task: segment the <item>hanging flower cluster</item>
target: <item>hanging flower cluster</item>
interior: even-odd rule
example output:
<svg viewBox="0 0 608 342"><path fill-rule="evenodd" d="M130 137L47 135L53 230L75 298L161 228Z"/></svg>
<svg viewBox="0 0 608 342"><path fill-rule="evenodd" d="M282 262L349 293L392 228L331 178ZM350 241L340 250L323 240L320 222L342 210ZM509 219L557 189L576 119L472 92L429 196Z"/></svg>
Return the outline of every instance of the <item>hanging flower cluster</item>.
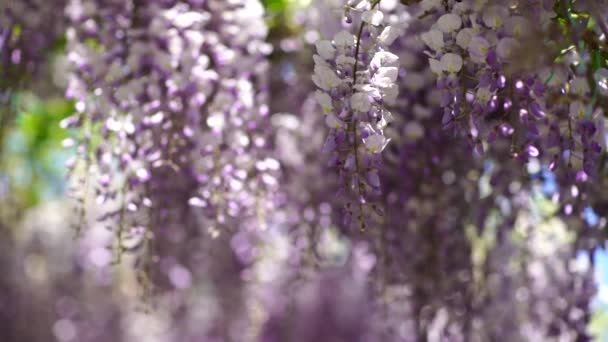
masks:
<svg viewBox="0 0 608 342"><path fill-rule="evenodd" d="M399 90L396 83L398 72L398 57L387 50L399 34L398 28L383 24L384 14L376 8L379 2L360 1L353 10L361 13L359 30L356 36L344 30L336 34L333 41L321 40L316 43L317 55L314 56L315 62L313 81L320 89L315 95L325 115L325 120L330 129L330 134L323 149L332 155L330 162L338 168L343 191L348 199L344 211L344 224L348 227L353 221L364 231L368 217L377 215L382 211L369 203L380 191L379 169L381 162L380 154L389 142L383 131L392 119L391 113L386 109L386 105L394 102Z"/></svg>
<svg viewBox="0 0 608 342"><path fill-rule="evenodd" d="M76 171L80 165L87 169L76 190L94 189L97 204L107 208L101 218L116 235L118 253L125 249L150 249L151 238L160 243L174 231L202 225L204 232L215 235L225 230L232 231L236 225L266 226L265 213L272 209L271 192L276 188L280 165L269 153L272 141L269 136L265 56L272 50L264 40L267 32L262 19L263 9L259 3L250 1L109 1L73 0L66 9L72 25L68 31L69 49L68 56L74 71L66 94L76 100L77 114L64 120L64 127L80 126L84 133L78 148L80 159L69 164ZM101 132L101 139L92 139L96 132Z"/></svg>
<svg viewBox="0 0 608 342"><path fill-rule="evenodd" d="M603 110L594 106L590 83L585 73L587 62L578 57L577 49L571 49L552 66L545 67L537 62L524 70L518 64L525 49L532 44L545 44L534 37L550 30L555 11L542 2L521 2L511 5L499 3L448 2L448 7L424 2L426 9L435 12L438 21L420 36L428 48L430 69L437 75L437 86L442 89L441 104L445 108L442 121L447 129L467 139L471 148L478 154L489 152L509 153L516 159L526 163L537 159L552 171L558 174L560 186L565 190L557 194L555 200L563 203L564 214L580 213L587 204L581 199L588 180L596 176L599 158L605 148ZM555 48L578 43L562 39L553 42L555 46L546 46L546 51L559 51ZM539 23L539 28L534 32L532 23Z"/></svg>

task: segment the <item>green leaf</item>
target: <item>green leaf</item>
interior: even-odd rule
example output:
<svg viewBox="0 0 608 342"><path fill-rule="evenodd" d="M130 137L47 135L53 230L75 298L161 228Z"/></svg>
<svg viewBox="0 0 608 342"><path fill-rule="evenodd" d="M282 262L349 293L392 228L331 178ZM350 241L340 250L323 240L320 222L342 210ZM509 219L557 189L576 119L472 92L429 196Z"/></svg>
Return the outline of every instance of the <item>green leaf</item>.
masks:
<svg viewBox="0 0 608 342"><path fill-rule="evenodd" d="M273 12L277 13L280 12L284 12L287 7L288 0L263 0L263 3L266 8L269 12Z"/></svg>

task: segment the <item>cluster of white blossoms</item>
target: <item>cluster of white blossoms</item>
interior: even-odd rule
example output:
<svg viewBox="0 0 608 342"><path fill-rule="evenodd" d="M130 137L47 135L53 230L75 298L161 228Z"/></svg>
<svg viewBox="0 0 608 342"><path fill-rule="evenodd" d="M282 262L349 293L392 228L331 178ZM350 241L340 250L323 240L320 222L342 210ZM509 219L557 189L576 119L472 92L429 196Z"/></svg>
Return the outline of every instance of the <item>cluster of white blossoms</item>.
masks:
<svg viewBox="0 0 608 342"><path fill-rule="evenodd" d="M365 227L364 217L371 216L365 214L370 198L380 192L379 169L381 162L380 154L389 142L384 133L386 127L392 119L391 114L385 106L394 103L398 93L397 79L399 62L397 56L386 50L400 34L399 28L384 25L384 15L377 7L378 1L359 1L348 8L348 15L352 12L360 13L360 24L357 37L348 31L342 31L336 34L333 41L321 40L316 43L317 53L314 57L315 64L313 81L319 87L316 96L325 116L325 120L330 129L330 133L325 145L325 151L331 153L331 164L338 168L342 185L341 190L348 196L356 198L352 202L347 200L344 213L345 224L349 226L354 213L361 228ZM380 212L372 204L373 212Z"/></svg>

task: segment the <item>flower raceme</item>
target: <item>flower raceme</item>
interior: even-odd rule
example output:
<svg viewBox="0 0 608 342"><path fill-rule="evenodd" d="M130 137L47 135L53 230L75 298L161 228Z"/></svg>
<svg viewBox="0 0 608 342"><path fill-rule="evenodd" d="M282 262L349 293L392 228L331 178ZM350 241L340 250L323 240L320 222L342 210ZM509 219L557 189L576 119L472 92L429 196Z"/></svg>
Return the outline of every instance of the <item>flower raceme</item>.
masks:
<svg viewBox="0 0 608 342"><path fill-rule="evenodd" d="M276 187L281 164L269 154L271 142L266 77L268 64L266 57L272 48L265 42L267 30L262 18L263 8L259 2L247 0L172 1L136 0L132 1L94 0L72 0L66 10L72 22L68 32L68 57L74 71L66 94L78 102L76 115L64 121L65 126L79 125L87 132L79 149L82 162L92 176L88 183L95 191L98 204L107 208L101 218L116 235L118 253L126 248L126 240L135 240L138 248L153 238L161 244L163 231L203 226L213 235L239 225L265 226L264 213L272 208L273 201L266 197ZM101 141L90 141L91 134L101 134Z"/></svg>
<svg viewBox="0 0 608 342"><path fill-rule="evenodd" d="M389 142L383 131L392 120L392 115L386 107L394 102L398 94L397 80L399 63L397 56L387 50L400 33L399 29L384 24L384 14L377 8L378 2L362 1L352 10L360 13L359 31L356 36L346 30L338 32L331 40L320 40L316 42L316 51L313 81L319 89L315 96L325 116L325 121L330 130L323 150L330 155L330 164L338 169L340 178L342 192L346 198L343 215L345 225L349 226L353 221L363 230L369 217L378 216L382 211L373 203L373 197L380 195L380 185L379 170L381 166L381 154Z"/></svg>
<svg viewBox="0 0 608 342"><path fill-rule="evenodd" d="M540 2L522 2L513 7L501 2L448 1L446 7L438 2L424 1L426 8L434 12L437 20L419 37L426 44L430 70L435 73L444 111L442 121L447 131L467 140L471 149L476 155L508 153L515 159L525 164L537 161L557 174L564 191L553 199L560 203L568 216L573 212L567 209L584 197L584 190L573 198L568 194L571 187L585 188L588 178L598 175L598 162L605 145L602 135L604 124L602 108L594 106L589 79L580 67L582 61L573 50L564 58L550 66L538 63L529 68L518 67L518 61L525 52L523 48L537 35L543 35L549 32L555 13ZM574 101L551 101L556 98L572 98ZM539 22L538 30L532 30L532 22ZM568 46L572 42L559 42Z"/></svg>

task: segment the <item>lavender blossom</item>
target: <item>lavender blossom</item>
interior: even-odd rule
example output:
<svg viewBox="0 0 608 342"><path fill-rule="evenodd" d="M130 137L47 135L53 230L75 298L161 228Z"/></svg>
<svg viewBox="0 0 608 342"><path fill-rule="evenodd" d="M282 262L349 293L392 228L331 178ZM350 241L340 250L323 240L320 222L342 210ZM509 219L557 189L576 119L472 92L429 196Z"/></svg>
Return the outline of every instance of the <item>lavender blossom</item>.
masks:
<svg viewBox="0 0 608 342"><path fill-rule="evenodd" d="M384 129L392 119L391 114L384 106L395 101L397 94L396 82L398 71L398 57L386 50L399 33L395 27L383 25L383 13L377 9L378 2L361 1L355 9L362 12L357 37L347 31L338 32L332 41L321 40L316 43L315 68L313 80L320 89L315 95L325 114L325 121L331 129L323 150L332 153L331 163L338 167L340 180L343 184L341 191L346 193L347 199L344 209L344 224L349 227L354 217L356 225L362 230L366 229L368 217L377 216L378 209L370 201L380 193L379 169L381 165L380 153L384 150L389 141L384 134Z"/></svg>
<svg viewBox="0 0 608 342"><path fill-rule="evenodd" d="M119 257L124 250L141 250L140 267L156 258L163 241L182 229L195 229L201 223L204 228L203 234L232 234L236 225L266 226L266 213L274 207L270 194L277 186L280 164L268 154L271 141L267 123L269 119L265 73L268 65L264 58L271 48L264 41L267 31L262 21L263 9L259 3L248 1L169 2L147 1L126 2L75 0L66 8L72 24L68 31L69 56L75 72L66 94L77 101L75 116L65 120L65 126L80 125L84 133L79 149L80 163L86 173L80 187L95 189L97 203L107 208L101 218L116 235L115 249ZM102 141L92 141L91 136L98 131L102 136Z"/></svg>

